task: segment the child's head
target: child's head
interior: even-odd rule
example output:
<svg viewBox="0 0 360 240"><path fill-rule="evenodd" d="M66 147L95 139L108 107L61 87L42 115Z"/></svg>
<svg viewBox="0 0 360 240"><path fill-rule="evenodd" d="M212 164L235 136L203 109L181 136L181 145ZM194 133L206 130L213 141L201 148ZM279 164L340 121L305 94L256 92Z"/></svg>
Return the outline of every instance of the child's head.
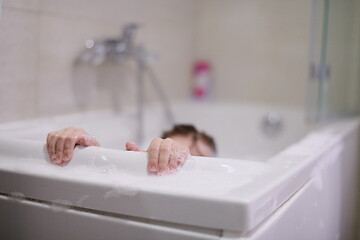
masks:
<svg viewBox="0 0 360 240"><path fill-rule="evenodd" d="M162 138L170 138L183 144L189 146L190 154L194 156L199 156L214 157L216 154L216 145L214 139L210 136L204 132L200 132L192 125L178 124L180 125L175 125L172 129L163 133Z"/></svg>

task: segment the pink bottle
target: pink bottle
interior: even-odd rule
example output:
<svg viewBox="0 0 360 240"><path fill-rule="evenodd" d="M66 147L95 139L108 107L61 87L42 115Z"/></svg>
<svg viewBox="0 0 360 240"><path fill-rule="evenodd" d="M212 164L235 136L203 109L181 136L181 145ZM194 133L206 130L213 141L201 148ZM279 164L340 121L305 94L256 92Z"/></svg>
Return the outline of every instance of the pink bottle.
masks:
<svg viewBox="0 0 360 240"><path fill-rule="evenodd" d="M211 66L209 62L205 61L196 61L194 65L194 77L193 94L193 98L197 100L206 100L210 98L211 90Z"/></svg>

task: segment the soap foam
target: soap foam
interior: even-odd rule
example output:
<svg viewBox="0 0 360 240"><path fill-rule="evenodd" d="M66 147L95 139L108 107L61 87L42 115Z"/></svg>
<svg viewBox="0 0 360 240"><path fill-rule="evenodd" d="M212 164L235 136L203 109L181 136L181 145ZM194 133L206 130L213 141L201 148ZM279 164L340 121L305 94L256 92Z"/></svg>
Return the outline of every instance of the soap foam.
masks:
<svg viewBox="0 0 360 240"><path fill-rule="evenodd" d="M60 212L69 210L69 207L73 205L71 201L59 199L55 199L57 200L53 200L49 207L50 207L51 210L55 212Z"/></svg>
<svg viewBox="0 0 360 240"><path fill-rule="evenodd" d="M138 190L137 189L130 186L119 186L114 188L113 188L105 193L103 196L105 199L114 198L118 198L121 196L126 196L131 197L135 196L138 192Z"/></svg>

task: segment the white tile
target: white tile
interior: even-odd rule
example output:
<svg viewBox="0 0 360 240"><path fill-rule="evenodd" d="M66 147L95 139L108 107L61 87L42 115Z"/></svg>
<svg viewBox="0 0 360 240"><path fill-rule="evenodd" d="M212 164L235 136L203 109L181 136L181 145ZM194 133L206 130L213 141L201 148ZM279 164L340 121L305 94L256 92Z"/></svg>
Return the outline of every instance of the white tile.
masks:
<svg viewBox="0 0 360 240"><path fill-rule="evenodd" d="M109 22L118 23L133 21L143 21L143 13L145 9L144 0L95 0L90 1L86 0L79 0L75 1L69 0L64 0L60 1L56 0L41 0L41 9L44 13L53 14L60 14L73 17L90 19Z"/></svg>
<svg viewBox="0 0 360 240"><path fill-rule="evenodd" d="M39 81L39 112L43 114L52 114L68 112L77 110L74 94L74 74L73 72L74 62L78 55L85 47L84 43L88 39L100 39L110 36L109 28L100 23L91 22L84 20L67 19L57 16L42 15L40 19L41 24L40 37ZM92 84L86 82L83 84ZM98 102L102 102L101 98Z"/></svg>
<svg viewBox="0 0 360 240"><path fill-rule="evenodd" d="M108 24L101 21L95 21L89 18L76 18L72 16L66 18L62 15L51 15L46 12L41 17L41 37L39 87L39 111L45 113L50 113L66 111L70 109L74 110L74 98L72 94L73 89L72 80L72 62L84 47L84 41L90 38L100 39L115 36L119 33L119 28L123 26L126 22L121 22ZM155 65L156 71L159 78L169 95L175 98L179 98L184 96L188 90L189 73L192 60L192 46L193 32L188 28L192 18L186 18L183 22L178 20L180 13L177 13L174 21L170 22L166 21L160 22L156 19L148 15L142 16L136 16L146 20L146 22L136 35L136 41L143 44L150 51L160 55L161 59ZM108 104L109 100L109 94L102 89L98 89L97 96L101 106ZM189 7L185 3L185 7L177 10L183 13L187 12ZM158 97L151 97L154 93L153 89L148 89L148 95L153 99ZM157 13L152 9L146 9L150 13ZM133 8L133 3L129 3L131 13ZM108 73L107 79L113 78L110 75L115 73ZM125 4L123 8L120 12L129 7ZM52 11L57 8L53 6L53 8L45 11ZM133 102L135 101L126 99L122 101ZM149 7L156 8L160 6L155 5ZM60 11L66 12L68 10L64 9ZM48 87L53 90L47 91ZM79 12L75 14L83 14ZM170 18L172 14L168 14Z"/></svg>
<svg viewBox="0 0 360 240"><path fill-rule="evenodd" d="M3 2L3 6L7 8L14 8L28 10L35 10L35 11L39 10L39 6L40 0L2 0Z"/></svg>
<svg viewBox="0 0 360 240"><path fill-rule="evenodd" d="M34 116L36 112L34 107L35 101L34 97L36 93L38 60L38 16L28 13L15 11L11 9L3 9L2 16L0 23L0 75L1 95L2 99L0 102L1 114L0 121L17 120L15 119L30 117Z"/></svg>
<svg viewBox="0 0 360 240"><path fill-rule="evenodd" d="M214 66L215 89L217 99L231 99L237 101L247 100L263 102L272 102L276 104L282 104L303 105L305 94L305 85L307 81L308 53L309 15L310 7L308 2L298 1L274 1L270 2L247 0L239 1L233 0L225 1L206 0L198 2L196 16L195 48L196 58L209 60Z"/></svg>
<svg viewBox="0 0 360 240"><path fill-rule="evenodd" d="M38 17L35 15L15 11L8 9L4 9L2 19L0 23L0 75L1 77L0 82L9 81L33 81L36 77L37 71L38 49Z"/></svg>
<svg viewBox="0 0 360 240"><path fill-rule="evenodd" d="M18 82L6 82L8 83L3 83L0 89L0 122L4 122L24 119L27 118L32 118L36 116L36 85L30 82L26 82L22 83Z"/></svg>

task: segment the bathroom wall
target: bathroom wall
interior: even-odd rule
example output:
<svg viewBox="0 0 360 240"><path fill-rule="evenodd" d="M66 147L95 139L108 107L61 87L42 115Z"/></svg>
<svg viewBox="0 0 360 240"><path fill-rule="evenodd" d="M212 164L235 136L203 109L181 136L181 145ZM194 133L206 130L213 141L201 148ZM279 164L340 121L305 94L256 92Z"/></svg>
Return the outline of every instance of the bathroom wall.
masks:
<svg viewBox="0 0 360 240"><path fill-rule="evenodd" d="M75 101L73 91L73 62L75 58L84 47L84 42L88 39L100 39L106 37L115 37L120 34L124 24L133 21L141 23L142 27L137 34L137 42L142 44L157 56L153 65L162 84L172 99L182 98L188 94L190 70L193 57L193 27L194 7L193 1L173 0L154 0L150 1L142 0L95 0L91 1L83 0L3 0L0 28L0 122L76 111ZM95 96L98 108L109 104L109 97L107 92L101 91ZM149 100L154 99L153 95L149 94ZM105 79L98 79L100 83Z"/></svg>
<svg viewBox="0 0 360 240"><path fill-rule="evenodd" d="M316 111L323 111L325 116L336 116L360 111L360 70L360 0L346 0L342 1L330 0L329 25L327 48L327 61L330 67L330 75L323 90L324 110L316 109L319 95L318 83L309 80L310 40L311 14L313 3L317 4L316 12L319 22L317 27L316 46L313 53L316 63L320 62L321 41L323 26L324 0L314 1L282 0L263 1L259 0L227 0L223 1L211 0L198 0L196 8L195 55L197 59L209 59L215 67L214 71L215 81L215 95L217 100L232 100L254 102L263 102L274 104L297 106L305 109L304 104L313 105ZM315 90L310 94L306 91ZM309 97L314 99L305 99Z"/></svg>
<svg viewBox="0 0 360 240"><path fill-rule="evenodd" d="M213 0L201 0L197 2L196 15L196 33L195 52L196 58L210 60L215 66L214 73L216 82L215 91L216 99L256 102L262 102L294 106L303 106L305 102L305 93L308 76L308 62L311 1L287 0L274 0L270 1L254 0L227 0L223 1Z"/></svg>
<svg viewBox="0 0 360 240"><path fill-rule="evenodd" d="M311 1L285 0L262 1L258 0L97 0L90 1L81 0L3 0L0 26L0 122L78 111L75 97L88 95L91 108L100 108L108 106L111 102L109 94L103 87L110 78L117 82L119 95L127 103L134 103L134 79L116 81L123 70L118 69L106 70L96 76L98 82L94 83L91 76L83 76L84 80L97 87L95 94L73 93L74 70L73 61L83 48L86 40L118 36L124 24L133 21L142 23L142 27L136 35L137 41L155 54L153 66L161 83L172 100L189 98L191 86L191 68L194 61L201 59L209 60L214 68L214 101L227 101L255 102L304 108L308 75ZM348 83L337 81L329 91L328 103L336 109L358 109L359 76L358 65L352 64L348 74L352 80ZM339 17L346 16L337 31L332 32L342 41L343 50L341 54L350 53L354 62L359 61L360 20L351 24L353 31L347 28L346 19L352 19L345 13L360 1L348 0L337 4L343 11L335 12ZM146 101L154 101L157 96L148 84ZM342 79L344 70L338 71L338 65L334 67L332 78ZM340 36L344 32L355 32L351 37L351 46L345 44L349 39ZM339 86L347 90L337 93ZM336 59L336 51L329 55ZM355 14L359 20L360 10Z"/></svg>

